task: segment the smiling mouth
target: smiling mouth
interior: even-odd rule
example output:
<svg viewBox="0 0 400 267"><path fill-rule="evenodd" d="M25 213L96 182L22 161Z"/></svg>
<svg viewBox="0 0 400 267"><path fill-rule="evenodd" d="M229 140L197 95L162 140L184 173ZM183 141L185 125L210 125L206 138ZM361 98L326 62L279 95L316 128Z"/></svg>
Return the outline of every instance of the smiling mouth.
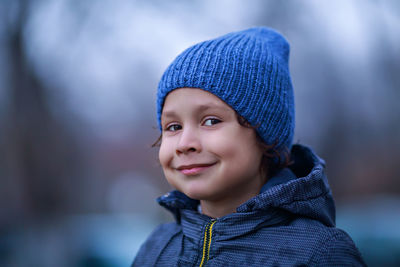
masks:
<svg viewBox="0 0 400 267"><path fill-rule="evenodd" d="M183 165L176 168L176 169L185 175L195 175L199 174L204 171L216 164L217 163L213 163L211 164L201 164Z"/></svg>

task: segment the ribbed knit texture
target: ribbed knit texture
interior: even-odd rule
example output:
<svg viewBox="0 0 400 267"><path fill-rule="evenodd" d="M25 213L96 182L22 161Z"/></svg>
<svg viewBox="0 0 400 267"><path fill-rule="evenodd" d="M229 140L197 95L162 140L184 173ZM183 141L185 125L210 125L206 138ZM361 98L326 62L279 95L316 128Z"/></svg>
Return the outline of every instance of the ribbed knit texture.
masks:
<svg viewBox="0 0 400 267"><path fill-rule="evenodd" d="M171 64L164 73L158 86L157 107L158 122L161 131L161 116L164 102L168 93L177 88L199 88L207 91L219 97L254 126L266 144L276 144L278 152L285 148L290 149L292 142L295 124L294 103L293 90L288 67L289 45L283 36L273 30L263 27L257 27L242 31L230 33L218 38L199 43L182 52Z"/></svg>
<svg viewBox="0 0 400 267"><path fill-rule="evenodd" d="M335 210L332 194L323 171L325 163L319 158L307 147L294 145L292 149L294 164L279 175L281 180L287 180L281 184L274 184L264 187L260 194L238 207L236 212L217 219L213 227L210 240L209 257L204 266L366 266L357 248L349 236L343 231L335 227ZM199 266L202 258L206 226L212 218L197 212L198 201L193 200L178 191L174 191L158 199L159 203L173 213L176 218L176 223L164 224L157 228L142 246L133 263L133 267L158 266ZM304 173L304 177L298 176Z"/></svg>

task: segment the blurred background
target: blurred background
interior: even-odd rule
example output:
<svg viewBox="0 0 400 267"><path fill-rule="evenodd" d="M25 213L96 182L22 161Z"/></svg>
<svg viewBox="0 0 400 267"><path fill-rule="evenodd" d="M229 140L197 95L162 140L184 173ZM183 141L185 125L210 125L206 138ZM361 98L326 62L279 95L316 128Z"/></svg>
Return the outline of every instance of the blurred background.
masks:
<svg viewBox="0 0 400 267"><path fill-rule="evenodd" d="M296 100L296 142L309 145L327 161L327 171L337 206L337 225L351 235L370 266L400 266L400 69L400 2L395 0L282 1L274 0L191 0L146 0L0 0L0 266L129 266L143 241L157 224L173 220L171 216L155 203L155 198L171 189L163 177L157 158L157 148L150 148L158 136L155 108L155 98L157 83L163 72L176 55L192 44L230 32L260 25L273 27L285 35L291 44L290 65Z"/></svg>

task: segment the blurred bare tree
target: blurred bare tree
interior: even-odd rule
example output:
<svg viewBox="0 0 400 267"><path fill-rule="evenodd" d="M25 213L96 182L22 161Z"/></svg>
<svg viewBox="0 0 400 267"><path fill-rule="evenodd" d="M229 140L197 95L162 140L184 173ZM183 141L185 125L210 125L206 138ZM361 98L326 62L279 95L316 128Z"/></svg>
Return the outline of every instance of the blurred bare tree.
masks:
<svg viewBox="0 0 400 267"><path fill-rule="evenodd" d="M59 101L55 104L61 108L63 104L59 99L50 98L49 93L50 88L45 85L35 71L26 54L24 39L25 26L31 10L32 1L27 0L11 1L4 1L0 10L1 14L0 18L4 28L4 34L2 42L6 53L7 87L3 88L7 97L5 112L1 115L0 162L0 172L2 183L0 190L0 223L14 222L23 219L64 213L69 210L79 210L78 203L72 192L79 189L80 182L81 152L74 137L64 123L55 117L49 107L49 101Z"/></svg>

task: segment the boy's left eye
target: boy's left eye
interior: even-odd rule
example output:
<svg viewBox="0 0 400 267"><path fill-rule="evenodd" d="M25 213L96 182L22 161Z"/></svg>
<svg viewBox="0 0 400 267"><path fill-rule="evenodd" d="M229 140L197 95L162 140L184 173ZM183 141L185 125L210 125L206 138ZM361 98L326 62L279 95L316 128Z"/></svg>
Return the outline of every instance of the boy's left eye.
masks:
<svg viewBox="0 0 400 267"><path fill-rule="evenodd" d="M221 120L214 118L208 118L210 119L206 119L204 122L204 125L207 126L211 126L217 124L221 122Z"/></svg>

